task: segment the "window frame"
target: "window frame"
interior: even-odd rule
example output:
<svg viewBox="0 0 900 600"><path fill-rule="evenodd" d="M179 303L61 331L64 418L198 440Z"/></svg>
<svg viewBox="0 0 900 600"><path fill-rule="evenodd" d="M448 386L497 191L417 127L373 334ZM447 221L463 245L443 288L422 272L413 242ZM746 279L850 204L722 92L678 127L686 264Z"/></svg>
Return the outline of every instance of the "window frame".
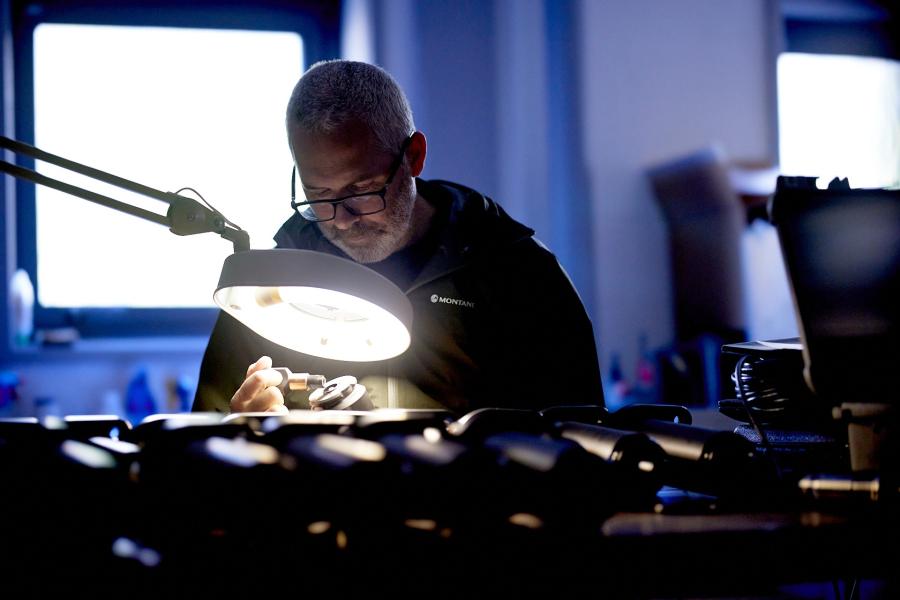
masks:
<svg viewBox="0 0 900 600"><path fill-rule="evenodd" d="M16 108L15 138L33 146L35 135L33 37L36 26L45 23L133 26L142 26L296 32L301 36L306 66L318 61L339 56L341 3L310 0L238 0L234 1L196 0L188 4L171 0L91 0L74 4L65 0L47 0L40 2L11 2L14 61L14 104ZM218 313L216 308L51 308L40 305L36 295L34 313L35 330L74 327L82 338L112 338L158 336L188 336L209 335ZM16 214L15 235L15 251L17 266L28 271L37 292L37 255L36 184L15 179ZM34 160L22 158L19 163L28 168L35 168Z"/></svg>
<svg viewBox="0 0 900 600"><path fill-rule="evenodd" d="M877 0L867 3L854 3L850 2L829 4L822 2L806 2L791 0L782 0L782 8L784 43L783 52L866 56L900 60L900 10L885 0Z"/></svg>

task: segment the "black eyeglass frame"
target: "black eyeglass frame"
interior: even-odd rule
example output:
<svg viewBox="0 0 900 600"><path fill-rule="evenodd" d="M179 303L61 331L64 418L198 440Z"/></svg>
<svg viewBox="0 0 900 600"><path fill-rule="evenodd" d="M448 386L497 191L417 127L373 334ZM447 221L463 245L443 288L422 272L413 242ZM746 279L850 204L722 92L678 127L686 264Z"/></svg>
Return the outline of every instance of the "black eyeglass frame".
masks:
<svg viewBox="0 0 900 600"><path fill-rule="evenodd" d="M343 204L346 211L354 216L362 216L376 214L386 209L386 193L401 165L406 152L415 134L411 134L403 143L399 152L390 169L388 177L381 189L375 191L353 194L337 198L316 200L300 202L296 202L296 165L292 167L291 184L291 207L303 218L312 222L322 222L336 219L336 209L338 204ZM364 196L379 196L381 200L381 207L376 210L360 212L343 203L348 200ZM303 213L300 207L319 205L330 204L332 208L332 216L328 218L320 218L312 219Z"/></svg>

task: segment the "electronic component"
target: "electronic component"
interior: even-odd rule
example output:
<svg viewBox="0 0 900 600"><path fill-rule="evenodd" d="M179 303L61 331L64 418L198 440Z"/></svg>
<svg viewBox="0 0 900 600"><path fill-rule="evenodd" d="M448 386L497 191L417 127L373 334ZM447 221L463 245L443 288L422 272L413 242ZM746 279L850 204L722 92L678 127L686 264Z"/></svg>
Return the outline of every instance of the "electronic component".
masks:
<svg viewBox="0 0 900 600"><path fill-rule="evenodd" d="M315 409L330 410L371 410L374 406L368 397L366 387L358 383L354 376L342 376L328 381L323 387L314 390L309 397L310 406Z"/></svg>

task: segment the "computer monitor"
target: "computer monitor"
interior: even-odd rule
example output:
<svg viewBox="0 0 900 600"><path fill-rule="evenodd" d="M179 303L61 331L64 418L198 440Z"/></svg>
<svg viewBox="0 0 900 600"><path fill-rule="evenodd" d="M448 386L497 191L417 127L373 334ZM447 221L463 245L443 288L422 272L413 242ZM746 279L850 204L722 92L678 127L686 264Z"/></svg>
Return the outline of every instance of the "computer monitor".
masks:
<svg viewBox="0 0 900 600"><path fill-rule="evenodd" d="M769 207L770 219L776 227L788 275L803 348L806 381L816 395L835 406L845 403L900 404L898 389L900 366L900 210L900 190L876 189L852 189L847 180L832 180L827 189L817 189L814 177L790 177L780 176Z"/></svg>

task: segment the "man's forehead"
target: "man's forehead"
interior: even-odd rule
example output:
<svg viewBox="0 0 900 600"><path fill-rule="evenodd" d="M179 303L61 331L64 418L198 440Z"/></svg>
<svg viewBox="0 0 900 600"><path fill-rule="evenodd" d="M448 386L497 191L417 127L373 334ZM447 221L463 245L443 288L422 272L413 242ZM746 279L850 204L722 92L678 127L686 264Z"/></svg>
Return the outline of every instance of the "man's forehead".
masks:
<svg viewBox="0 0 900 600"><path fill-rule="evenodd" d="M309 132L296 127L290 130L290 138L291 148L304 185L311 187L330 187L334 185L333 179L347 180L342 183L353 183L354 179L377 175L382 167L380 154L375 151L374 138L367 129L346 129L326 134Z"/></svg>
<svg viewBox="0 0 900 600"><path fill-rule="evenodd" d="M360 123L352 122L341 126L329 132L312 131L295 124L288 129L291 146L295 152L301 150L322 149L333 150L339 147L361 147L368 150L374 143L374 135L368 127Z"/></svg>

